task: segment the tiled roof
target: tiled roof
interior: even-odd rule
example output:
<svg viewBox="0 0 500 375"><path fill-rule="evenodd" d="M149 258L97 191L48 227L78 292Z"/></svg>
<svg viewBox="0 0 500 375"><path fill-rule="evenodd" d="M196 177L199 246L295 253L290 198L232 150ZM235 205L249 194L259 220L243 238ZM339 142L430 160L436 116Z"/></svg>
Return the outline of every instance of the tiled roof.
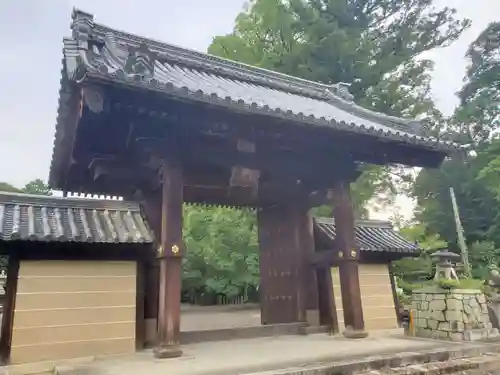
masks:
<svg viewBox="0 0 500 375"><path fill-rule="evenodd" d="M227 107L235 110L266 115L306 124L331 127L348 132L362 133L385 139L411 143L422 147L444 151L459 147L453 143L423 136L422 125L419 121L401 119L365 109L355 104L343 84L327 85L294 77L193 51L126 33L95 23L92 15L79 11L73 11L73 36L64 40L64 59L65 73L70 80L80 82L88 77L164 93L170 95Z"/></svg>
<svg viewBox="0 0 500 375"><path fill-rule="evenodd" d="M55 241L109 243L151 243L153 239L147 225L141 215L139 205L135 203L115 200L102 200L52 197L0 192L0 241L13 241L17 240L50 242Z"/></svg>
<svg viewBox="0 0 500 375"><path fill-rule="evenodd" d="M356 220L355 234L357 246L361 251L378 251L402 253L417 254L419 251L419 247L405 239L394 230L390 222L370 220ZM336 233L334 220L330 218L315 218L315 227L333 241L335 239Z"/></svg>

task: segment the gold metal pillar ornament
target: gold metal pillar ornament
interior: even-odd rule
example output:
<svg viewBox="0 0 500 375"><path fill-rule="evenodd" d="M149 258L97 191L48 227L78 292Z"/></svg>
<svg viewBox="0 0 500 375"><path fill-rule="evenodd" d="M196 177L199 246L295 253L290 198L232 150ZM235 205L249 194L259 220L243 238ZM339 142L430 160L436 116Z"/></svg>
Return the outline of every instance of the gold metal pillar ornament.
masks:
<svg viewBox="0 0 500 375"><path fill-rule="evenodd" d="M178 246L174 244L171 249L172 253L176 255L180 252L180 250L179 246Z"/></svg>
<svg viewBox="0 0 500 375"><path fill-rule="evenodd" d="M343 258L344 254L342 251L339 251L338 253L338 257L341 258Z"/></svg>
<svg viewBox="0 0 500 375"><path fill-rule="evenodd" d="M163 247L161 244L159 247L158 245L157 252L157 256L160 257L163 255Z"/></svg>
<svg viewBox="0 0 500 375"><path fill-rule="evenodd" d="M352 258L355 258L357 256L357 252L354 250L352 250L350 254Z"/></svg>

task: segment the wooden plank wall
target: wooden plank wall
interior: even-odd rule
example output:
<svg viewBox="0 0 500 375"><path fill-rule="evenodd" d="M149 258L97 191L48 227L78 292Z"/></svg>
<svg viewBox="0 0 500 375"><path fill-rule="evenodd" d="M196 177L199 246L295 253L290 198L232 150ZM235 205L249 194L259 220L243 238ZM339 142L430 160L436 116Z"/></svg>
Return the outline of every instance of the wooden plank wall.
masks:
<svg viewBox="0 0 500 375"><path fill-rule="evenodd" d="M359 272L361 295L365 325L366 331L398 328L397 317L395 311L394 302L389 273L389 268L387 264L359 264ZM338 267L331 267L334 294L337 312L338 322L341 332L344 328L342 300L341 296L340 281L338 271Z"/></svg>
<svg viewBox="0 0 500 375"><path fill-rule="evenodd" d="M102 355L133 353L136 348L136 262L102 261L21 261L20 265L13 327L10 364L14 364Z"/></svg>

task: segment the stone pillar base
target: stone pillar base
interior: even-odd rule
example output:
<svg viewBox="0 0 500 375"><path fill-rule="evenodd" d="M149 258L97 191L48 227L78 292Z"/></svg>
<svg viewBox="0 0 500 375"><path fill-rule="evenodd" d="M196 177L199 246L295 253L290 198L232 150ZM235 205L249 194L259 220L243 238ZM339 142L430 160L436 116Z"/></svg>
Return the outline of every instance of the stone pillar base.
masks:
<svg viewBox="0 0 500 375"><path fill-rule="evenodd" d="M306 322L311 326L319 326L320 324L319 310L306 310Z"/></svg>
<svg viewBox="0 0 500 375"><path fill-rule="evenodd" d="M145 320L146 330L146 344L150 347L155 346L156 344L157 330L157 319L153 318L150 318Z"/></svg>
<svg viewBox="0 0 500 375"><path fill-rule="evenodd" d="M153 352L155 357L159 359L175 358L180 357L182 356L183 352L179 345L172 345L170 346L159 346L154 348Z"/></svg>
<svg viewBox="0 0 500 375"><path fill-rule="evenodd" d="M368 332L363 330L357 330L347 329L342 332L343 336L350 339L358 339L365 338L368 336Z"/></svg>

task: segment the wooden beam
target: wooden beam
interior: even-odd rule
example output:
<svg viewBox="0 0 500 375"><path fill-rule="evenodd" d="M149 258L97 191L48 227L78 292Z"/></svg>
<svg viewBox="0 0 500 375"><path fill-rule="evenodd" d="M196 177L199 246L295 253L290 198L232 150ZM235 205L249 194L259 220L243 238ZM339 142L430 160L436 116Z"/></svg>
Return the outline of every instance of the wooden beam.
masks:
<svg viewBox="0 0 500 375"><path fill-rule="evenodd" d="M231 168L231 176L229 182L230 187L229 194L231 195L234 191L243 189L253 198L257 198L259 184L259 180L261 172L257 170L250 169L243 167L236 166ZM255 143L242 139L238 139L236 143L237 151L241 153L255 153Z"/></svg>
<svg viewBox="0 0 500 375"><path fill-rule="evenodd" d="M225 140L194 137L186 139L177 139L172 146L173 140L168 138L137 138L137 148L157 156L162 159L172 157L180 158L183 164L213 166L228 169L236 166L256 170L269 175L291 179L308 181L312 183L316 183L320 186L330 186L340 177L351 181L359 176L355 162L346 154L333 153L329 154L315 150L310 150L306 153L287 152L269 148L260 148L257 143L256 153L248 153L238 152L234 146ZM321 168L331 164L332 168Z"/></svg>
<svg viewBox="0 0 500 375"><path fill-rule="evenodd" d="M259 188L256 196L246 188L239 189L230 187L230 171L222 168L205 168L198 167L185 170L183 178L185 202L200 203L237 205L246 206L254 206L267 203L282 202L289 200L302 200L311 207L320 205L328 202L328 188L317 189L306 181L298 183L292 179L281 176L271 180L265 179L259 183ZM131 190L141 186L148 191L159 189L160 181L158 171L151 168L147 165L141 164L130 164L125 161L112 158L96 158L89 162L89 169L92 174L97 169L101 172L97 178L92 181L91 185L87 184L85 188L97 191L104 191L108 193L123 196L129 195Z"/></svg>
<svg viewBox="0 0 500 375"><path fill-rule="evenodd" d="M358 269L359 252L356 248L355 241L355 228L354 215L350 192L350 186L348 182L337 182L332 190L333 196L333 212L336 225L336 241L339 251L338 255L341 259L339 262L339 271L345 327L344 336L352 338L360 338L368 336L365 330Z"/></svg>
<svg viewBox="0 0 500 375"><path fill-rule="evenodd" d="M394 163L399 163L415 166L435 168L443 161L444 153L426 149L401 141L388 143L384 136L378 137L371 135L342 131L324 126L306 126L297 122L283 120L264 115L254 115L231 112L224 109L198 103L190 103L179 100L168 100L138 93L137 96L127 96L127 102L112 102L112 109L115 115L122 114L128 117L139 115L150 122L154 119L165 123L165 127L174 127L175 131L184 135L202 134L215 135L228 138L244 138L257 143L261 140L279 140L295 149L309 145L317 146L329 146L345 154L353 153L356 160L374 164L384 165Z"/></svg>
<svg viewBox="0 0 500 375"><path fill-rule="evenodd" d="M166 162L162 168L162 211L161 234L161 243L158 253L160 260L159 312L158 313L158 342L153 354L158 358L167 358L178 357L182 355L182 351L180 347L180 313L181 291L182 257L184 250L184 246L182 238L183 191L182 170L178 165Z"/></svg>
<svg viewBox="0 0 500 375"><path fill-rule="evenodd" d="M311 265L315 268L327 268L335 266L343 259L339 257L339 251L336 249L330 249L318 251L310 255L309 261Z"/></svg>

